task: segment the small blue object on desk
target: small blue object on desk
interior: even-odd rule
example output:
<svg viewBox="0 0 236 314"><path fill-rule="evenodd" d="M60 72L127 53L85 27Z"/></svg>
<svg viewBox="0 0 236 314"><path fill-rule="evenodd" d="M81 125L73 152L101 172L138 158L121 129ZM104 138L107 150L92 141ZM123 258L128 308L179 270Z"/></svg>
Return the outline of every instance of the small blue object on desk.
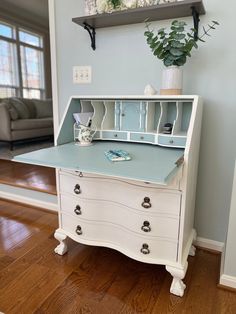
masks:
<svg viewBox="0 0 236 314"><path fill-rule="evenodd" d="M110 150L105 152L105 157L106 155L107 159L113 162L116 161L126 161L131 160L131 158L128 152L124 151L124 150L119 149L117 150Z"/></svg>

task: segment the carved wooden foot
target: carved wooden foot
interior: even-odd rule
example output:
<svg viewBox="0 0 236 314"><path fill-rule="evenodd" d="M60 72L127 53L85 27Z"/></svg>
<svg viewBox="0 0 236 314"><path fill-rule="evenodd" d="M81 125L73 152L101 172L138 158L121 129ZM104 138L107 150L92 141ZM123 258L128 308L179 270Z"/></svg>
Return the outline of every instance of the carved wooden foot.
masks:
<svg viewBox="0 0 236 314"><path fill-rule="evenodd" d="M196 247L192 245L190 249L189 254L191 256L195 256L196 251Z"/></svg>
<svg viewBox="0 0 236 314"><path fill-rule="evenodd" d="M185 264L182 268L178 268L170 266L166 266L166 269L173 277L172 283L170 288L170 292L175 295L178 296L182 297L184 295L184 291L186 287L182 280L185 276L187 269L188 265L187 260Z"/></svg>
<svg viewBox="0 0 236 314"><path fill-rule="evenodd" d="M64 255L67 251L68 250L67 246L66 241L67 236L59 229L57 229L54 234L55 239L57 239L60 243L54 250L54 252L60 255Z"/></svg>

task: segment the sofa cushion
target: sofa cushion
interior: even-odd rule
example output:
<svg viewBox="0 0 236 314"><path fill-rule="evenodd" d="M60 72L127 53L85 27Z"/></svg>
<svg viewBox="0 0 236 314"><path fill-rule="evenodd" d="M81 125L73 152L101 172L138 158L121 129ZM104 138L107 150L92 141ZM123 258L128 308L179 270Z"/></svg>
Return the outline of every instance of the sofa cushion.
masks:
<svg viewBox="0 0 236 314"><path fill-rule="evenodd" d="M11 129L14 130L24 130L48 128L53 127L53 119L51 118L43 118L41 119L21 119L14 121L11 122Z"/></svg>
<svg viewBox="0 0 236 314"><path fill-rule="evenodd" d="M22 98L20 99L27 107L30 115L29 118L32 119L36 118L37 114L36 112L36 108L33 100L31 99Z"/></svg>
<svg viewBox="0 0 236 314"><path fill-rule="evenodd" d="M10 115L11 120L15 121L16 120L19 118L18 112L17 111L14 106L13 106L10 104L6 104L8 111Z"/></svg>
<svg viewBox="0 0 236 314"><path fill-rule="evenodd" d="M53 116L52 105L52 101L51 99L47 100L44 100L32 99L33 103L34 102L36 109L36 118L42 118L51 117Z"/></svg>
<svg viewBox="0 0 236 314"><path fill-rule="evenodd" d="M25 104L18 98L11 98L10 100L10 104L15 108L18 114L19 119L29 119L30 117L30 113L26 105L27 104Z"/></svg>
<svg viewBox="0 0 236 314"><path fill-rule="evenodd" d="M15 108L16 107L13 107L10 103L10 99L8 98L2 98L1 100L0 98L0 103L4 105L8 112L10 116L10 119L13 120L17 120L19 117L18 113Z"/></svg>

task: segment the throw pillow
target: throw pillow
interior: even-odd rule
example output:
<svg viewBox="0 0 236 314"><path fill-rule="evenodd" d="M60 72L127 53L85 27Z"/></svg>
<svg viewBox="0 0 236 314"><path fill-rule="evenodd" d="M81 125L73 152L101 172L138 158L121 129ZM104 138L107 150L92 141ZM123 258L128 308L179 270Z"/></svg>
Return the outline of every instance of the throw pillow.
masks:
<svg viewBox="0 0 236 314"><path fill-rule="evenodd" d="M18 113L14 107L9 104L7 106L9 114L10 114L11 120L15 121L15 119L16 121L19 117Z"/></svg>
<svg viewBox="0 0 236 314"><path fill-rule="evenodd" d="M30 116L29 118L33 119L36 118L37 114L35 105L32 99L28 99L24 98L23 99L19 99L27 106Z"/></svg>
<svg viewBox="0 0 236 314"><path fill-rule="evenodd" d="M35 105L36 109L36 116L37 118L41 118L52 117L53 116L52 105L52 101L51 99L45 100L32 99Z"/></svg>
<svg viewBox="0 0 236 314"><path fill-rule="evenodd" d="M2 99L1 101L2 103L7 109L9 113L10 117L10 119L14 121L18 119L19 117L17 112L15 108L9 103L9 99Z"/></svg>
<svg viewBox="0 0 236 314"><path fill-rule="evenodd" d="M16 110L20 119L29 119L30 117L30 113L27 107L20 99L16 98L11 98L10 101L10 103Z"/></svg>

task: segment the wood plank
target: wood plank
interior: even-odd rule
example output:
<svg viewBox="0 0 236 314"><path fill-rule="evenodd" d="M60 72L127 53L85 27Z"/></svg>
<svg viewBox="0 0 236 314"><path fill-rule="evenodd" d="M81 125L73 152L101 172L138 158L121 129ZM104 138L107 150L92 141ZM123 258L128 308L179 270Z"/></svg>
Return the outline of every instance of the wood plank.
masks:
<svg viewBox="0 0 236 314"><path fill-rule="evenodd" d="M173 3L169 3L158 5L119 11L116 11L112 13L108 13L100 14L89 16L76 17L71 20L84 28L84 22L95 28L100 28L138 23L143 23L147 18L151 21L184 17L191 16L192 14L192 7L195 7L199 14L205 14L205 10L203 5L202 0L186 0Z"/></svg>
<svg viewBox="0 0 236 314"><path fill-rule="evenodd" d="M56 189L56 177L54 169L35 165L31 165L18 163L13 162L9 160L0 160L0 183L12 186L17 187L43 192L50 194L55 195L57 194Z"/></svg>
<svg viewBox="0 0 236 314"><path fill-rule="evenodd" d="M17 246L13 246L12 255L0 248L0 311L7 313L19 313L23 314L34 313L42 314L49 313L91 313L95 314L138 313L179 313L186 314L213 313L219 314L223 313L232 314L236 313L236 293L217 288L219 274L220 256L197 248L197 256L189 258L189 267L184 281L187 285L184 297L180 298L169 293L170 284L172 279L163 266L144 264L131 259L114 250L103 248L81 245L70 240L68 253L63 256L56 255L53 251L58 242L53 238L53 233L57 225L57 217L49 213L42 211L40 215L37 208L24 208L16 204L0 200L0 217L2 210L4 214L0 228L0 238L3 244L12 233L11 222L9 228L1 229L8 217L6 212L9 212L9 218L14 225L14 219L21 221L21 228L29 230L31 236ZM17 215L11 215L15 211ZM23 216L20 220L21 211Z"/></svg>

